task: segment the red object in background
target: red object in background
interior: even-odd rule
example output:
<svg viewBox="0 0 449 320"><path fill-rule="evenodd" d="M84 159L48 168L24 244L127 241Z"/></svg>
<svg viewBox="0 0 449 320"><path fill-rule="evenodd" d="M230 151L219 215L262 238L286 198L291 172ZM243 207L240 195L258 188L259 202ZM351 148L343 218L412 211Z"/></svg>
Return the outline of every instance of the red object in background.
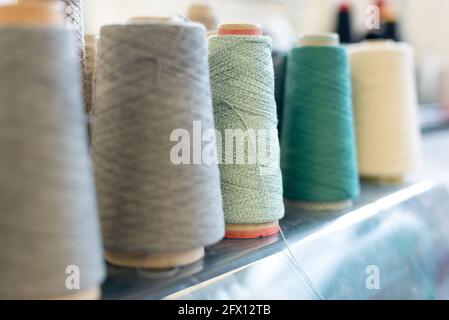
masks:
<svg viewBox="0 0 449 320"><path fill-rule="evenodd" d="M348 2L344 1L342 1L339 6L339 12L348 12L350 9L350 4Z"/></svg>

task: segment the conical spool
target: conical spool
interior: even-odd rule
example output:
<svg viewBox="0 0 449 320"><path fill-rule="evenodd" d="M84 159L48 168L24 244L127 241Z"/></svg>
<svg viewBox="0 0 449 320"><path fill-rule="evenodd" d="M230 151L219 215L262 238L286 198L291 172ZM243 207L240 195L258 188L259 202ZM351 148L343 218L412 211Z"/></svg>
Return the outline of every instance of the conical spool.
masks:
<svg viewBox="0 0 449 320"><path fill-rule="evenodd" d="M418 169L422 160L420 134L417 111L417 97L414 70L413 51L410 45L389 40L368 40L359 44L351 46L349 50L353 88L353 100L357 139L358 159L361 178L368 182L384 185L397 185L406 182L408 176Z"/></svg>
<svg viewBox="0 0 449 320"><path fill-rule="evenodd" d="M112 217L107 211L111 208L102 205L108 196L107 186L102 181L106 172L101 168L106 165L105 156L100 148L100 141L103 134L102 128L107 125L105 121L100 123L94 120L93 141L94 162L96 163L101 214L104 228L105 242L105 251L104 255L107 261L112 264L125 267L155 269L166 269L193 264L204 257L204 246L209 245L221 239L223 224L222 218L221 197L219 190L218 166L213 170L211 178L217 182L211 184L207 195L195 201L204 202L200 207L209 207L207 199L210 196L219 202L220 210L212 210L209 214L212 220L216 219L210 231L201 226L197 226L198 234L190 234L191 238L199 237L205 238L204 233L213 232L213 240L200 240L202 245L187 245L167 239L166 243L158 240L159 245L152 245L151 240L139 241L139 245L133 245L134 248L125 248L112 239L116 237L106 226L115 224ZM122 38L128 34L126 30L131 34L146 34L150 37L155 36L165 26L180 35L189 30L179 31L186 26L194 28L196 33L199 29L203 30L202 38L205 38L205 30L200 25L178 20L174 17L154 17L140 16L129 19L125 25L106 26L102 28L99 49L99 57L97 71L96 104L94 108L94 119L96 119L101 112L111 106L102 102L104 91L109 85L105 75L106 62L102 60L109 50L104 47L103 39L109 39L113 33L120 33ZM158 198L153 201L158 204L160 210L158 220L159 225L175 224L175 228L182 229L183 237L190 232L177 221L169 222L162 217L169 212L164 212L168 199ZM150 227L153 231L136 231L149 239L154 239L158 230ZM200 118L207 122L212 119L212 108L203 113ZM205 65L200 68L207 67L207 56L195 57ZM145 220L144 215L135 211L129 211L127 215L136 215ZM181 37L173 42L173 48L177 47L177 42L181 40L184 46L186 40ZM155 140L162 138L158 136L154 141L151 139L147 141L148 145L161 144ZM149 90L155 89L150 82L146 82L149 86ZM169 170L183 170L185 169L173 167ZM175 183L174 177L170 177L171 183ZM168 141L169 135L161 137ZM196 175L202 175L203 171L198 171ZM176 121L173 125L173 129L177 128ZM159 65L163 69L162 59ZM192 212L183 212L183 214L192 214ZM173 247L185 247L177 250ZM197 209L204 212L204 208ZM191 242L189 238L184 241ZM155 103L154 108L159 108ZM115 148L119 145L114 143ZM203 107L206 102L202 102Z"/></svg>
<svg viewBox="0 0 449 320"><path fill-rule="evenodd" d="M0 277L4 290L0 290L0 299L83 300L99 299L101 293L100 286L105 272L101 257L101 246L94 192L93 180L91 175L81 95L81 84L77 68L73 68L76 60L72 44L74 40L64 27L64 19L60 7L54 3L31 3L26 5L0 6L0 50L15 50L16 61L9 59L7 67L12 63L16 63L22 67L0 78L2 102L0 106L0 174L6 186L0 198L0 207L3 214L0 236L1 242L4 246L0 266ZM51 78L45 78L47 70L32 73L46 64L51 68L56 64L65 67L64 76L55 73ZM39 104L40 95L34 99L23 99L23 89L31 96L43 89L38 86L47 86L46 102ZM7 227L12 220L16 224L12 229ZM61 125L61 121L71 119L67 125ZM9 219L11 214L15 214L13 220ZM0 69L6 66L0 62ZM38 259L31 258L38 253ZM62 142L62 138L70 140Z"/></svg>

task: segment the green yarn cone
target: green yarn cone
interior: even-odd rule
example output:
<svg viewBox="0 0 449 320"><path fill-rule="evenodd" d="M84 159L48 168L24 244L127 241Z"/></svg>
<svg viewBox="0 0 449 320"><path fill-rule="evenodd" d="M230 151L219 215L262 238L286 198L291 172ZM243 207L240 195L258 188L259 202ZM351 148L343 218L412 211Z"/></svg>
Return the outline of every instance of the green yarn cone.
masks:
<svg viewBox="0 0 449 320"><path fill-rule="evenodd" d="M274 97L274 74L271 56L271 41L269 37L249 36L230 36L217 36L209 38L209 59L210 73L216 129L222 134L224 147L225 133L227 129L239 129L245 132L249 130L275 130L275 139L266 139L272 146L276 154L270 163L244 164L220 164L221 184L226 224L250 224L263 223L275 221L283 217L284 211L281 170L279 161L280 155L277 133L277 118L276 105ZM248 147L243 150L245 159L248 159ZM234 148L234 155L239 151Z"/></svg>
<svg viewBox="0 0 449 320"><path fill-rule="evenodd" d="M351 200L359 195L359 183L357 169L355 140L351 99L351 87L348 63L346 52L342 47L326 47L304 47L294 48L289 55L288 60L282 136L282 156L281 165L283 173L284 187L284 196L289 199L307 202L329 202Z"/></svg>

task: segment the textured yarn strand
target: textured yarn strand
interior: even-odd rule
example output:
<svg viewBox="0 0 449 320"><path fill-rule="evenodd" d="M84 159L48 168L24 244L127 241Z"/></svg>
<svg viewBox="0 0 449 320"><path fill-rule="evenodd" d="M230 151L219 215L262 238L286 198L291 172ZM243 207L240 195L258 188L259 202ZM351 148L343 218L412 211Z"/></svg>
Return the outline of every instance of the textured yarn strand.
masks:
<svg viewBox="0 0 449 320"><path fill-rule="evenodd" d="M285 198L303 202L334 202L354 199L359 193L355 141L351 100L351 87L347 56L345 51L342 47L311 46L294 48L288 58L285 104L283 119L282 146L282 166L284 178Z"/></svg>
<svg viewBox="0 0 449 320"><path fill-rule="evenodd" d="M354 45L350 50L350 58L352 74L354 109L357 135L358 158L361 176L372 178L401 178L417 169L421 161L420 135L417 117L417 98L414 74L413 50L409 45L390 41L376 41Z"/></svg>
<svg viewBox="0 0 449 320"><path fill-rule="evenodd" d="M81 93L81 81L76 62L73 36L68 30L51 27L0 27L0 233L0 243L2 247L0 257L0 299L39 299L65 296L99 287L105 275L103 263L93 177L88 153L87 138ZM80 269L80 291L75 292L66 288L67 270L71 271Z"/></svg>
<svg viewBox="0 0 449 320"><path fill-rule="evenodd" d="M187 250L210 245L221 240L224 235L224 224L218 165L188 164L174 165L170 160L171 148L176 144L170 141L170 136L174 129L185 129L192 135L192 121L201 121L202 130L214 129L212 104L207 62L207 51L204 26L194 23L169 23L114 25L102 27L99 47L93 129L93 154L104 241L107 250L150 253Z"/></svg>
<svg viewBox="0 0 449 320"><path fill-rule="evenodd" d="M257 136L259 129L276 132L278 123L274 93L274 77L273 64L271 56L271 41L270 37L254 36L243 36L228 35L224 36L214 36L209 39L209 59L215 119L217 129L224 138L226 129L239 129L246 133L249 129L255 130ZM281 219L284 214L284 209L282 197L282 178L279 163L279 142L276 134L275 139L268 139L267 144L274 154L270 163L242 164L220 164L220 171L226 224L251 224L271 222ZM249 146L245 145L244 158L248 159ZM234 147L234 154L238 151Z"/></svg>

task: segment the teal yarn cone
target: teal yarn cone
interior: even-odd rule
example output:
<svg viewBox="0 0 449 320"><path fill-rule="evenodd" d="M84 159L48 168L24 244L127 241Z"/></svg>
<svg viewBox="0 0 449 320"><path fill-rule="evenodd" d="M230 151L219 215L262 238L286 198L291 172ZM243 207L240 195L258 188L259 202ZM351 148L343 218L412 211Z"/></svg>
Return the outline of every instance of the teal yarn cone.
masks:
<svg viewBox="0 0 449 320"><path fill-rule="evenodd" d="M319 203L347 201L357 197L360 189L357 170L356 149L351 100L351 87L347 55L345 49L335 46L308 46L293 48L288 58L285 101L284 107L282 139L282 158L281 162L284 184L284 197L288 199L303 202Z"/></svg>
<svg viewBox="0 0 449 320"><path fill-rule="evenodd" d="M221 184L226 224L259 224L277 221L283 217L284 211L279 143L277 132L278 121L274 93L274 78L273 63L271 57L271 38L262 36L247 36L227 35L209 37L209 63L215 121L217 129L223 138L222 146L225 151L225 130L235 129L244 131L254 130L258 136L259 129L274 132L274 136L266 137L266 142L273 153L268 163L258 163L230 164L224 163L224 157L220 164ZM244 159L248 159L248 139L246 139L244 151ZM234 144L234 161L237 150Z"/></svg>

